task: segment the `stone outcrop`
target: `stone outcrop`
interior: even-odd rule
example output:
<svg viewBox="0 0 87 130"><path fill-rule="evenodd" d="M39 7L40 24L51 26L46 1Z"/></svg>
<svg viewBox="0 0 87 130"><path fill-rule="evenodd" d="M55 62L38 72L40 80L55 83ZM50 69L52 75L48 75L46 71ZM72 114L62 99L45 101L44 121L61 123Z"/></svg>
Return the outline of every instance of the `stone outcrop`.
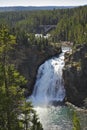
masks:
<svg viewBox="0 0 87 130"><path fill-rule="evenodd" d="M54 44L50 44L42 48L37 45L33 44L35 45L29 45L27 46L23 45L19 45L18 47L18 45L14 48L16 48L14 52L12 51L11 57L12 55L12 61L15 65L17 69L28 81L27 87L29 91L28 94L30 93L31 94L32 92L36 77L36 74L39 66L46 60L55 55L59 55L57 54L61 53L61 46L60 48L58 44L52 45Z"/></svg>
<svg viewBox="0 0 87 130"><path fill-rule="evenodd" d="M67 52L65 55L65 66L63 70L63 73L64 83L66 91L66 99L70 102L78 106L82 106L84 103L84 101L87 97L87 44L82 44L84 45L80 45L75 48L72 53Z"/></svg>

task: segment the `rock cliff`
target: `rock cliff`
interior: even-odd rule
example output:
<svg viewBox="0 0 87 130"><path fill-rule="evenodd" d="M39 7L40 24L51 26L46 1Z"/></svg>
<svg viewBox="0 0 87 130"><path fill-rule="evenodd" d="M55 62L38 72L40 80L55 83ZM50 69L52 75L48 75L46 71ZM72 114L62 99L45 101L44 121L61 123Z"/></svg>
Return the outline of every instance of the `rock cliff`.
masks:
<svg viewBox="0 0 87 130"><path fill-rule="evenodd" d="M74 49L73 49L72 53L67 52L65 55L65 66L63 70L64 86L65 84L66 94L66 99L70 102L78 106L81 106L86 103L83 102L87 99L87 44L82 44L84 45L79 45Z"/></svg>
<svg viewBox="0 0 87 130"><path fill-rule="evenodd" d="M57 54L61 53L61 47L57 44L52 44L46 45L46 46L42 48L40 46L33 44L35 45L31 44L33 45L24 46L26 45L18 45L14 48L17 48L13 51L12 51L11 55L12 57L12 61L15 65L17 69L28 81L27 87L29 90L28 95L29 93L31 94L32 92L36 77L36 74L39 66L46 60L55 55L59 55ZM27 93L26 94L27 96Z"/></svg>

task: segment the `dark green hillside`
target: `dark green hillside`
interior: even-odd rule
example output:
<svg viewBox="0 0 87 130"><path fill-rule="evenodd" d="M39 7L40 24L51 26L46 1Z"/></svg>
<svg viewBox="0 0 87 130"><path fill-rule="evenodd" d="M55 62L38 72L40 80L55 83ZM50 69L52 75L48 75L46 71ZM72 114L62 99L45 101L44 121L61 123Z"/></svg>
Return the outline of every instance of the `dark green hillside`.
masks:
<svg viewBox="0 0 87 130"><path fill-rule="evenodd" d="M52 41L56 42L63 41L68 41L76 43L74 44L86 42L87 38L87 6L83 6L83 7L72 8L67 9L63 9L57 10L58 9L39 11L21 11L15 12L17 11L9 12L1 12L0 15L0 23L3 24L1 23L8 25L10 29L13 34L18 34L23 32L30 33L45 33L44 30L44 28L41 28L41 25L57 25L56 29L52 32L51 32L53 37Z"/></svg>
<svg viewBox="0 0 87 130"><path fill-rule="evenodd" d="M30 33L28 32L33 33L37 33L43 31L40 29L40 25L57 25L58 21L64 16L62 15L66 12L63 10L57 10L53 9L55 10L41 11L21 11L15 12L17 11L13 12L4 12L0 13L0 23L3 23L8 25L12 31L18 32L16 31L18 30L24 32L24 31Z"/></svg>
<svg viewBox="0 0 87 130"><path fill-rule="evenodd" d="M71 9L66 10L66 12L63 16L63 18L61 18L57 25L57 27L55 31L53 33L53 37L55 37L55 41L62 41L60 40L65 41L69 41L74 43L75 44L79 44L87 42L87 6L83 6L85 7L82 7Z"/></svg>

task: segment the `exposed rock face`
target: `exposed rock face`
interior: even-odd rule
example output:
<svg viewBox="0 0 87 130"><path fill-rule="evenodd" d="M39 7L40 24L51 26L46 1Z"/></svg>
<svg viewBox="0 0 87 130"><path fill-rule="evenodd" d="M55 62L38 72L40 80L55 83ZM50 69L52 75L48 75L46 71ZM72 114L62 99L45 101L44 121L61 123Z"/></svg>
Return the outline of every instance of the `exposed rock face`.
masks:
<svg viewBox="0 0 87 130"><path fill-rule="evenodd" d="M66 53L65 56L65 66L63 70L63 73L64 83L66 91L66 97L68 101L74 104L79 106L83 105L84 101L87 97L87 44L82 44L84 45L79 45L74 52L70 54L71 53Z"/></svg>
<svg viewBox="0 0 87 130"><path fill-rule="evenodd" d="M15 63L15 65L18 70L28 81L27 87L28 87L30 93L32 92L36 76L37 71L39 66L46 60L53 56L58 54L61 53L61 47L58 46L60 45L56 45L50 44L46 46L44 47L46 48L41 48L37 46L39 45L32 45L26 46L22 45L20 46L16 46L16 51L14 51L14 53L12 52L11 56L12 54L13 63Z"/></svg>

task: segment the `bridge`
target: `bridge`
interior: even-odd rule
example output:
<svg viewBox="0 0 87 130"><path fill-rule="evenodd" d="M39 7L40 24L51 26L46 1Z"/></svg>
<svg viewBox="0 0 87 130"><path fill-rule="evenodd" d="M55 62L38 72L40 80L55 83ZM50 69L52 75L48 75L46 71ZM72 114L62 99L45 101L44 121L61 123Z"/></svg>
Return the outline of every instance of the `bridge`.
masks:
<svg viewBox="0 0 87 130"><path fill-rule="evenodd" d="M51 30L56 28L58 26L56 25L40 25L39 27L43 29L44 33L47 33Z"/></svg>

